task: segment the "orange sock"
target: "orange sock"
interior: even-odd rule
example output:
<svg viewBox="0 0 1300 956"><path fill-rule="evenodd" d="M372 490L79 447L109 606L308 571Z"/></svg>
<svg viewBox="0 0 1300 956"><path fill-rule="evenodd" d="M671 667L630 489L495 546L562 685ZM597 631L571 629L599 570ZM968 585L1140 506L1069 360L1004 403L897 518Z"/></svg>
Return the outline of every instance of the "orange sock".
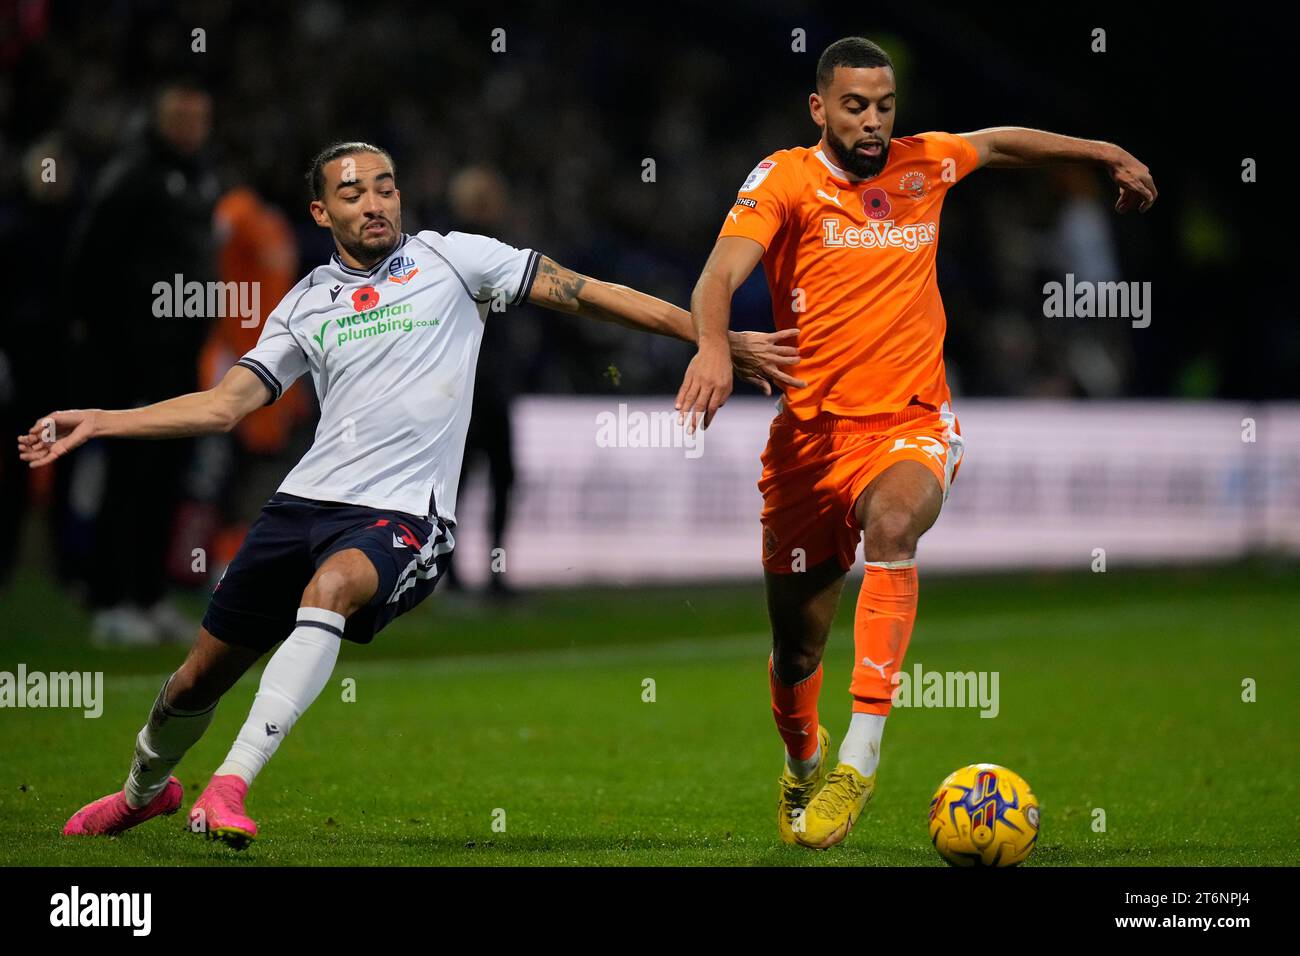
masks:
<svg viewBox="0 0 1300 956"><path fill-rule="evenodd" d="M818 745L818 714L817 705L824 672L820 663L812 674L792 686L784 684L776 676L772 659L769 657L769 673L773 715L780 735L785 743L788 754L796 760L810 760L816 752Z"/></svg>
<svg viewBox="0 0 1300 956"><path fill-rule="evenodd" d="M887 716L892 706L893 677L902 666L914 624L918 597L917 571L914 559L906 562L868 562L857 604L854 629L855 659L850 689L853 700L853 712Z"/></svg>

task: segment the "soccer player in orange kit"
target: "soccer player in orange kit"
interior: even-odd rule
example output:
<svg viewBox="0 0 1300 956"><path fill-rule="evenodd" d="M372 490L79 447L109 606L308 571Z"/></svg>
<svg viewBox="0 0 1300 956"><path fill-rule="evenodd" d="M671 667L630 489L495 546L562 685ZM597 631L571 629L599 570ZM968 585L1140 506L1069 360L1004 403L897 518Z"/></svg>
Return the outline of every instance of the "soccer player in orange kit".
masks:
<svg viewBox="0 0 1300 956"><path fill-rule="evenodd" d="M852 37L836 41L820 56L809 112L823 134L817 146L777 150L757 165L742 185L691 298L699 345L677 397L679 414L706 428L731 391L726 337L732 296L762 258L777 329L798 328L800 387L785 387L762 459L762 554L773 643L769 672L773 715L787 751L778 807L778 828L783 841L823 849L844 840L874 792L880 744L894 683L908 647L917 605L916 541L936 520L961 461L963 445L946 382L942 350L946 322L934 272L941 205L950 186L981 166L1020 167L1061 163L1092 163L1105 169L1119 189L1116 211L1147 210L1158 195L1147 167L1115 144L1005 126L961 135L939 132L893 138L897 87L889 54L869 40ZM866 568L855 615L851 722L833 769L828 758L831 738L818 719L822 656L845 576L863 539Z"/></svg>

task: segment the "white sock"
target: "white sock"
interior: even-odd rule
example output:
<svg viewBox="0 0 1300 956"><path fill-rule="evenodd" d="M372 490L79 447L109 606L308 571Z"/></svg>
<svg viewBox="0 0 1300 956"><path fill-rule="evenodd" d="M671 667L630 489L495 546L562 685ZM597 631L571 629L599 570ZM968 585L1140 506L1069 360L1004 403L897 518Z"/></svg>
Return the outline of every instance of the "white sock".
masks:
<svg viewBox="0 0 1300 956"><path fill-rule="evenodd" d="M216 703L201 711L186 711L169 706L166 702L166 689L171 679L169 675L152 706L148 720L137 736L134 761L123 788L128 805L138 808L146 806L165 788L172 770L194 743L200 738L211 722L215 711Z"/></svg>
<svg viewBox="0 0 1300 956"><path fill-rule="evenodd" d="M258 691L248 717L224 762L216 771L217 775L236 774L250 784L274 754L280 743L328 682L336 662L346 621L343 615L321 608L301 607L298 612L296 628L271 657L262 674Z"/></svg>
<svg viewBox="0 0 1300 956"><path fill-rule="evenodd" d="M806 780L814 775L823 758L820 743L812 756L806 760L800 760L791 756L787 750L786 754L786 765L792 775L801 780Z"/></svg>
<svg viewBox="0 0 1300 956"><path fill-rule="evenodd" d="M865 777L869 777L876 771L879 760L881 740L886 718L880 715L854 712L851 717L850 725L839 751L839 761L850 765Z"/></svg>

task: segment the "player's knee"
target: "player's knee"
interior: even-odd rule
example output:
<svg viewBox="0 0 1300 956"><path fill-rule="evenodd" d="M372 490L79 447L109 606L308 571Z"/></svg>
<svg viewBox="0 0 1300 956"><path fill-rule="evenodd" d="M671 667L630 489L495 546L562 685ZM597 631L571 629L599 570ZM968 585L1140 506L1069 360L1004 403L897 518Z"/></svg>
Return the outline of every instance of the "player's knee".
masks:
<svg viewBox="0 0 1300 956"><path fill-rule="evenodd" d="M800 646L778 648L773 655L773 666L777 679L787 685L792 685L803 680L812 674L820 663L821 656L818 651Z"/></svg>
<svg viewBox="0 0 1300 956"><path fill-rule="evenodd" d="M874 516L867 526L864 536L864 552L867 561L887 561L906 560L914 557L918 538L912 516L904 510L889 510Z"/></svg>
<svg viewBox="0 0 1300 956"><path fill-rule="evenodd" d="M351 577L344 569L325 567L318 572L303 592L303 606L317 607L346 614L355 608L354 592L355 588Z"/></svg>

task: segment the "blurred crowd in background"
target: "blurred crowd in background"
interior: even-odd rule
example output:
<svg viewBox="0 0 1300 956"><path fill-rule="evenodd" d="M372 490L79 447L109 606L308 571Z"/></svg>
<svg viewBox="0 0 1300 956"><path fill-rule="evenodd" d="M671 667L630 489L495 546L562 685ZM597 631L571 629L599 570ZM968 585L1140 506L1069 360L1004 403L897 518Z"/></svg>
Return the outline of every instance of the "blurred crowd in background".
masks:
<svg viewBox="0 0 1300 956"><path fill-rule="evenodd" d="M137 405L212 384L257 337L237 320L153 319L151 286L172 278L259 281L264 315L298 278L333 251L329 235L311 222L302 175L312 155L330 140L366 139L395 156L406 231L465 229L540 250L565 265L685 304L738 184L766 153L818 139L806 109L817 55L831 40L855 32L879 41L895 58L900 89L896 134L1020 124L1119 142L1152 167L1161 200L1149 216L1114 217L1112 187L1100 170L986 171L956 189L945 205L938 271L948 316L948 371L956 396L1272 398L1294 394L1300 339L1272 279L1285 270L1281 249L1260 232L1268 202L1243 191L1241 163L1253 144L1227 146L1222 105L1236 94L1188 82L1186 36L1130 18L1112 23L1107 53L1090 51L1089 16L980 21L922 2L854 17L811 3L628 7L541 3L513 12L441 4L118 0L101 3L0 0L0 208L0 244L17 281L6 292L0 348L0 409L11 435L54 407ZM286 400L248 419L233 436L199 442L125 443L84 455L39 492L55 504L61 574L97 609L158 606L168 579L185 579L184 552L168 546L200 536L225 556L311 432L313 395L301 382ZM511 477L508 405L513 393L674 393L692 351L688 346L526 308L488 324L471 443L491 464L494 539L504 534ZM1078 279L1151 281L1153 326L1135 331L1125 319L1045 319L1042 286L1069 273ZM12 563L20 517L29 506L28 476L5 460L0 582ZM766 286L758 272L736 296L733 328L771 328ZM172 553L172 573L150 555Z"/></svg>

